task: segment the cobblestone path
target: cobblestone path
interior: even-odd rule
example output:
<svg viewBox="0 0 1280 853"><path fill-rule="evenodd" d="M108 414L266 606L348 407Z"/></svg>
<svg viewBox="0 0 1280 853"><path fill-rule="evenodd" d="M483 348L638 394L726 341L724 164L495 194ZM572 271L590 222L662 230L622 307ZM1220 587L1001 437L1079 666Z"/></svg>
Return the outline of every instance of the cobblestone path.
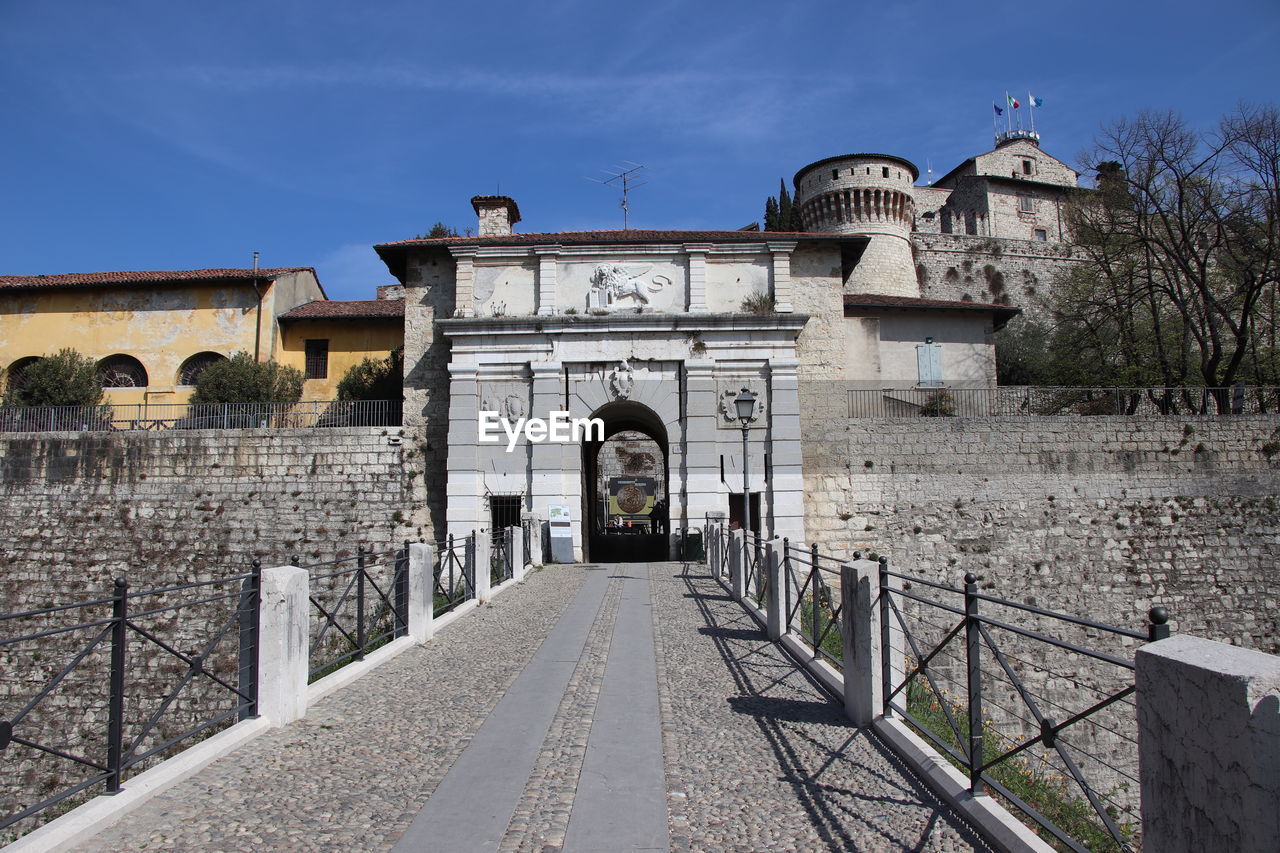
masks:
<svg viewBox="0 0 1280 853"><path fill-rule="evenodd" d="M697 564L658 563L610 566L552 565L442 631L430 644L409 650L314 706L303 721L266 733L140 809L77 850L88 851L439 851L788 850L928 851L987 850L877 740L849 725L841 712L763 636L754 623Z"/></svg>

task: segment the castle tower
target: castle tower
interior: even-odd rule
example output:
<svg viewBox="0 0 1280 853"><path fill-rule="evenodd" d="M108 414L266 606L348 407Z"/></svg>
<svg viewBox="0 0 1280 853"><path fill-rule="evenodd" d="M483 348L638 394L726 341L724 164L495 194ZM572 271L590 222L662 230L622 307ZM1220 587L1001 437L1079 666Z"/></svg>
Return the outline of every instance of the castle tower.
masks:
<svg viewBox="0 0 1280 853"><path fill-rule="evenodd" d="M795 197L805 231L865 235L872 238L846 283L846 292L915 297L920 296L910 245L914 219L913 186L919 174L917 167L907 160L889 155L864 153L826 158L802 168L794 177Z"/></svg>

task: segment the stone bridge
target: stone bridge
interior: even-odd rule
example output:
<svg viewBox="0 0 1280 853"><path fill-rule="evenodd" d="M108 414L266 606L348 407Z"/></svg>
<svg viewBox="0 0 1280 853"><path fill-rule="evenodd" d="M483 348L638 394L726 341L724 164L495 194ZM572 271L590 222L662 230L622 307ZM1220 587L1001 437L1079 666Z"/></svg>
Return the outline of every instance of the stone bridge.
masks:
<svg viewBox="0 0 1280 853"><path fill-rule="evenodd" d="M452 851L793 850L926 851L988 849L976 833L938 800L870 731L851 726L839 704L789 659L701 565L680 563L550 565L448 627L427 644L412 647L310 708L306 717L257 737L144 804L75 848L79 851L216 850Z"/></svg>

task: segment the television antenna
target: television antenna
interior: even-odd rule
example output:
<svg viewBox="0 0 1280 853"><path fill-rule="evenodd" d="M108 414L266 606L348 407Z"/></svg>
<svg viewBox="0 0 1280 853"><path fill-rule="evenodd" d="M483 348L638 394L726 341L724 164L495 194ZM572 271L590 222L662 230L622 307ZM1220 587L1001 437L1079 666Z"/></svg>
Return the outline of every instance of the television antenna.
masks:
<svg viewBox="0 0 1280 853"><path fill-rule="evenodd" d="M629 194L631 190L647 185L648 180L638 181L636 175L646 166L630 161L622 161L630 167L616 167L613 171L606 169L600 170L611 177L604 179L588 178L588 180L605 185L620 185L622 190L620 205L624 218L624 230L629 230Z"/></svg>

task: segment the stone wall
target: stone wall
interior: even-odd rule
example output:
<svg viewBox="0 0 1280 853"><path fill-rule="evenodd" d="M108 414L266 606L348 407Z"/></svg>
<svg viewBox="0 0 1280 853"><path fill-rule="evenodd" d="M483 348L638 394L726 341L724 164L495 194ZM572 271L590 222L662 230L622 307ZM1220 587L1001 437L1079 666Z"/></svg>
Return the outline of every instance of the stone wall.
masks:
<svg viewBox="0 0 1280 853"><path fill-rule="evenodd" d="M1028 240L1000 240L951 234L914 234L911 240L921 296L925 298L1009 304L1033 311L1050 295L1054 279L1062 272L1081 260L1069 245Z"/></svg>
<svg viewBox="0 0 1280 853"><path fill-rule="evenodd" d="M420 450L414 436L398 428L366 427L329 429L32 434L0 436L0 548L4 560L0 604L6 613L49 603L52 589L60 602L108 589L112 578L126 572L134 589L242 573L256 557L268 565L284 563L291 554L326 560L363 542L385 546L430 532L404 523L414 516L416 476L410 477Z"/></svg>
<svg viewBox="0 0 1280 853"><path fill-rule="evenodd" d="M11 613L110 597L114 577L127 576L130 594L247 574L255 558L268 567L287 563L295 553L304 564L352 556L361 543L381 552L405 539L429 535L430 530L410 524L424 492L418 436L400 428L365 427L327 429L20 434L0 435L0 553L0 608ZM239 581L139 597L130 602L131 622L186 655L202 655L201 670L233 685L237 682L237 629L225 627L237 608ZM104 755L110 644L102 641L15 729L16 735L102 761ZM109 603L7 622L9 638L87 623L91 625L0 649L0 719L10 719L94 638L93 622L111 616ZM131 630L128 635L125 739L137 737L143 722L186 677L188 665ZM7 782L0 786L0 814L11 814L91 775L82 767L15 745L7 751ZM180 693L141 748L142 753L235 706L236 697L207 678L195 677ZM330 568L314 570L313 593L334 610L347 578L322 579ZM380 561L369 573L389 589L390 562ZM0 844L33 827L35 818L0 833ZM171 752L146 760L139 770Z"/></svg>
<svg viewBox="0 0 1280 853"><path fill-rule="evenodd" d="M1149 607L1160 604L1171 610L1174 630L1276 653L1280 648L1280 457L1268 457L1280 424L1274 416L1143 419L1117 417L998 419L829 420L808 420L804 446L808 537L836 554L869 549L888 555L903 571L956 582L972 570L992 594L1140 630Z"/></svg>

